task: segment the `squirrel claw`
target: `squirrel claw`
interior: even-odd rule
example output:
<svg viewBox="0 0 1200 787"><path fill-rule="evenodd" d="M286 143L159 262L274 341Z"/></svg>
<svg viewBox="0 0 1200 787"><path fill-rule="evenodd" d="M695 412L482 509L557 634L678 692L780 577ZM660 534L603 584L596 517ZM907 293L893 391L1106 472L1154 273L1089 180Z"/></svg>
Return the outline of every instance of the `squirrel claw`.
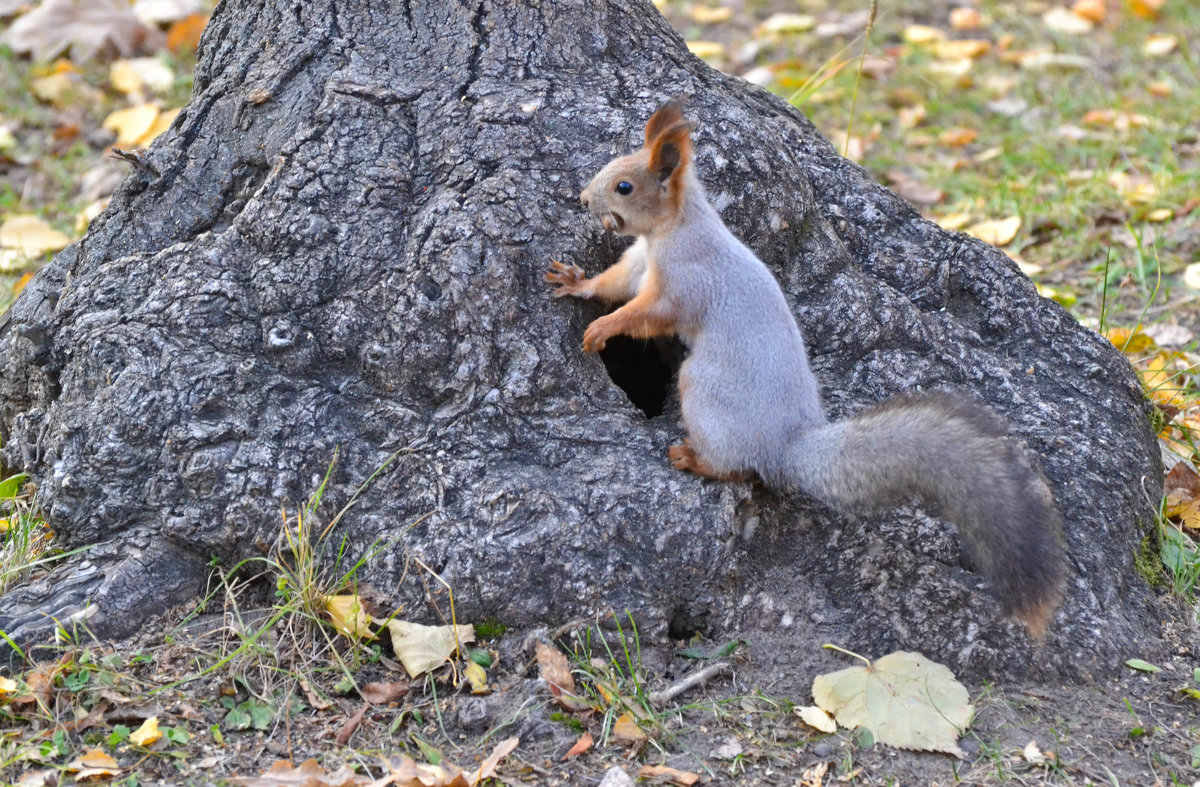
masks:
<svg viewBox="0 0 1200 787"><path fill-rule="evenodd" d="M697 457L695 452L687 442L679 444L673 445L668 449L668 456L672 464L676 469L684 471L693 470L697 463Z"/></svg>
<svg viewBox="0 0 1200 787"><path fill-rule="evenodd" d="M562 297L568 295L584 298L589 298L594 294L581 287L587 280L585 272L578 265L568 264L553 259L550 263L550 269L544 274L544 281L557 287L552 293L553 297Z"/></svg>

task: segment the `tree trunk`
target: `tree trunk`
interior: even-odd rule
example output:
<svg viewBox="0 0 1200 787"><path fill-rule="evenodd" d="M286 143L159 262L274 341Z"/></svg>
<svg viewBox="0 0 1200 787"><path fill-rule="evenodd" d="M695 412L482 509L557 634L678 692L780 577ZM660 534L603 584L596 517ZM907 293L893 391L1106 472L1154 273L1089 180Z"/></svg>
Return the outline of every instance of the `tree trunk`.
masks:
<svg viewBox="0 0 1200 787"><path fill-rule="evenodd" d="M322 510L326 519L398 451L332 531L329 544L347 539L352 559L375 551L359 577L419 620L448 609L432 570L453 588L457 619L531 627L610 610L633 612L645 641L702 634L751 639L755 663L774 674L805 675L828 641L871 655L912 648L970 675L1084 676L1112 668L1127 649L1154 652L1159 613L1133 564L1160 491L1161 469L1137 377L1113 347L1038 294L1005 255L974 239L939 229L834 151L800 112L760 89L714 71L692 56L647 0L308 2L223 1L205 32L192 102L132 172L85 239L61 254L25 288L1 333L4 461L36 478L49 522L67 544L94 546L0 601L0 627L23 643L39 638L52 618L86 617L95 632L118 637L200 592L213 555L226 564L270 550L286 511L301 507L339 454ZM672 470L665 451L682 434L670 378L682 352L678 344L614 343L602 361L579 350L583 326L600 313L595 305L551 300L541 276L552 258L600 271L623 247L580 208L577 192L608 159L639 146L643 121L662 100L689 93L699 174L726 221L777 273L803 329L830 414L842 418L896 393L936 389L989 403L1038 457L1064 514L1070 561L1069 596L1042 647L1007 619L966 562L951 526L914 507L845 520L797 496L776 495L750 484L712 482Z"/></svg>

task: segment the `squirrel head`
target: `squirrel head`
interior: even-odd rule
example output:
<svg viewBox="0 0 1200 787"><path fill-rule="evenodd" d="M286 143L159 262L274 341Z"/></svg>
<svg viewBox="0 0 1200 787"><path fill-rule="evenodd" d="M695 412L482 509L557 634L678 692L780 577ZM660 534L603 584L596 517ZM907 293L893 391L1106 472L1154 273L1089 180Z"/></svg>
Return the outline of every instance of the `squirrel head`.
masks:
<svg viewBox="0 0 1200 787"><path fill-rule="evenodd" d="M639 236L649 235L673 223L681 208L685 177L691 158L690 123L683 118L682 109L685 98L676 98L664 105L651 116L645 127L645 144L642 149L612 161L597 174L580 195L585 207L598 216L606 229L619 234Z"/></svg>

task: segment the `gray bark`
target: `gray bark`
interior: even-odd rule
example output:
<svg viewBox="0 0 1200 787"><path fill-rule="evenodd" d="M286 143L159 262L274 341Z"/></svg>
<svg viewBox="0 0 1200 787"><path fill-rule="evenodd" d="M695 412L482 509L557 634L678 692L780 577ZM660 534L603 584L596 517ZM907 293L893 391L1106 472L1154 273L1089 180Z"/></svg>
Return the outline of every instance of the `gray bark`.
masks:
<svg viewBox="0 0 1200 787"><path fill-rule="evenodd" d="M338 449L340 455L323 509L328 517L393 453L407 448L363 493L332 534L358 556L383 543L360 577L415 618L430 620L438 584L408 559L417 557L453 587L459 622L491 618L518 628L630 609L647 641L701 634L750 638L759 667L800 681L828 641L871 655L912 648L969 675L1089 676L1112 669L1131 647L1145 658L1157 648L1159 611L1133 565L1162 482L1142 391L1130 367L1108 343L1044 299L1000 251L933 225L834 151L797 109L697 61L646 0L307 2L224 0L204 36L193 98L168 135L153 146L82 241L59 255L20 295L0 336L4 462L35 477L51 524L66 543L94 548L0 601L0 627L25 643L87 606L95 632L119 637L200 591L212 555L226 563L266 552L277 536L281 509L302 506ZM612 262L622 246L581 210L577 194L602 163L637 146L645 118L666 97L690 93L699 173L725 220L776 272L803 328L830 413L842 418L896 393L938 389L986 402L1005 417L1042 466L1064 514L1071 573L1067 599L1044 645L1037 647L999 609L963 556L952 526L912 506L851 519L749 484L715 483L673 471L665 451L681 434L674 396L654 402L677 345L659 357L630 345L607 360L649 387L637 399L664 414L648 419L579 341L598 306L550 300L541 276L550 258L576 262L593 274Z"/></svg>

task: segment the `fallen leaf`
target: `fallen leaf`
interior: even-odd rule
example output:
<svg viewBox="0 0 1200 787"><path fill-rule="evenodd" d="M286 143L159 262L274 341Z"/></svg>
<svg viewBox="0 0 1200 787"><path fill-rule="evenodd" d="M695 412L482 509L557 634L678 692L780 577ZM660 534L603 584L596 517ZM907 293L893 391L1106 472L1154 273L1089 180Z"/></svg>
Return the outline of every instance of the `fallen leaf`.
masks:
<svg viewBox="0 0 1200 787"><path fill-rule="evenodd" d="M619 716L613 723L612 732L613 737L618 743L638 745L644 743L647 739L646 733L641 729L632 713L627 711Z"/></svg>
<svg viewBox="0 0 1200 787"><path fill-rule="evenodd" d="M1174 211L1168 208L1159 208L1147 212L1143 217L1146 221L1154 223L1160 223L1168 221L1174 217Z"/></svg>
<svg viewBox="0 0 1200 787"><path fill-rule="evenodd" d="M1155 34L1147 38L1142 47L1143 54L1152 57L1162 57L1172 53L1178 48L1179 40L1177 36L1169 34Z"/></svg>
<svg viewBox="0 0 1200 787"><path fill-rule="evenodd" d="M935 220L938 225L944 229L953 231L962 229L970 222L971 216L969 213L961 212L953 212L937 218Z"/></svg>
<svg viewBox="0 0 1200 787"><path fill-rule="evenodd" d="M1034 765L1043 765L1046 761L1046 757L1040 750L1035 741L1031 741L1025 745L1022 751L1022 755L1027 762Z"/></svg>
<svg viewBox="0 0 1200 787"><path fill-rule="evenodd" d="M490 693L487 680L486 670L479 664L473 661L469 661L464 667L463 672L471 687L472 694L481 695Z"/></svg>
<svg viewBox="0 0 1200 787"><path fill-rule="evenodd" d="M373 705L382 705L402 699L412 691L412 681L402 680L391 682L371 682L362 686L360 693L364 700Z"/></svg>
<svg viewBox="0 0 1200 787"><path fill-rule="evenodd" d="M1106 0L1076 0L1071 9L1072 13L1078 16L1098 25L1104 22L1106 15Z"/></svg>
<svg viewBox="0 0 1200 787"><path fill-rule="evenodd" d="M1188 265L1185 269L1183 279L1186 286L1194 290L1200 290L1200 262L1195 262Z"/></svg>
<svg viewBox="0 0 1200 787"><path fill-rule="evenodd" d="M453 653L463 645L474 641L475 636L473 627L469 625L451 626L429 626L393 619L387 623L394 651L408 673L413 678L437 668L448 661Z"/></svg>
<svg viewBox="0 0 1200 787"><path fill-rule="evenodd" d="M116 145L123 148L135 147L139 141L152 129L160 114L159 108L150 102L117 110L108 115L102 123L104 128L116 132L117 136Z"/></svg>
<svg viewBox="0 0 1200 787"><path fill-rule="evenodd" d="M1164 407L1179 407L1185 402L1178 377L1179 372L1172 367L1172 358L1176 353L1160 352L1149 360L1142 372L1143 384L1152 399Z"/></svg>
<svg viewBox="0 0 1200 787"><path fill-rule="evenodd" d="M149 25L159 25L173 22L204 11L207 5L206 0L137 0L133 3L132 11L139 19Z"/></svg>
<svg viewBox="0 0 1200 787"><path fill-rule="evenodd" d="M1170 83L1158 79L1147 84L1147 92L1158 98L1167 98L1173 95L1174 90Z"/></svg>
<svg viewBox="0 0 1200 787"><path fill-rule="evenodd" d="M366 613L362 601L357 594L323 596L323 602L332 624L337 632L353 641L364 639L374 639L376 635L372 630L373 626L371 617Z"/></svg>
<svg viewBox="0 0 1200 787"><path fill-rule="evenodd" d="M152 745L160 739L162 735L158 728L157 716L153 716L143 721L139 728L130 734L130 742L137 746L147 747Z"/></svg>
<svg viewBox="0 0 1200 787"><path fill-rule="evenodd" d="M70 244L71 240L68 236L54 229L44 221L32 215L17 215L6 219L0 227L0 247L17 250L28 253L39 254L49 251L58 251Z"/></svg>
<svg viewBox="0 0 1200 787"><path fill-rule="evenodd" d="M1054 7L1042 14L1042 22L1051 30L1066 35L1076 36L1085 35L1094 29L1094 23L1090 20L1075 14L1069 10L1061 7Z"/></svg>
<svg viewBox="0 0 1200 787"><path fill-rule="evenodd" d="M727 21L733 16L733 8L725 6L720 6L714 7L697 5L692 7L690 14L692 20L699 24L714 24Z"/></svg>
<svg viewBox="0 0 1200 787"><path fill-rule="evenodd" d="M0 675L0 696L9 693L15 692L19 685L11 679ZM4 522L7 530L8 521L6 518Z"/></svg>
<svg viewBox="0 0 1200 787"><path fill-rule="evenodd" d="M702 59L724 58L726 50L724 45L718 42L699 40L686 42L687 48L692 54Z"/></svg>
<svg viewBox="0 0 1200 787"><path fill-rule="evenodd" d="M585 730L572 747L563 755L562 760L566 760L572 757L577 756L588 750L594 743L593 737L589 731Z"/></svg>
<svg viewBox="0 0 1200 787"><path fill-rule="evenodd" d="M947 36L946 32L942 29L930 26L913 24L906 27L903 32L903 39L907 42L914 45L922 46L946 40Z"/></svg>
<svg viewBox="0 0 1200 787"><path fill-rule="evenodd" d="M16 20L0 38L0 42L8 44L15 52L31 53L36 60L48 60L65 51L78 63L104 50L128 57L144 46L153 49L162 43L162 35L157 30L145 25L135 16L126 0L44 0L37 8Z"/></svg>
<svg viewBox="0 0 1200 787"><path fill-rule="evenodd" d="M1030 70L1047 70L1053 68L1076 70L1088 70L1094 67L1093 61L1085 56L1068 53L1062 53L1042 51L1034 51L1017 54L1016 59L1023 68Z"/></svg>
<svg viewBox="0 0 1200 787"><path fill-rule="evenodd" d="M975 141L978 137L979 133L977 129L966 127L955 127L946 130L941 133L938 138L939 144L945 147L963 147Z"/></svg>
<svg viewBox="0 0 1200 787"><path fill-rule="evenodd" d="M902 107L898 109L896 115L897 121L902 128L907 130L914 128L924 121L927 115L926 105L919 104L909 107Z"/></svg>
<svg viewBox="0 0 1200 787"><path fill-rule="evenodd" d="M974 710L968 701L968 693L947 668L928 659L919 653L895 652L864 666L852 667L815 678L812 691L816 704L831 713L842 726L852 729L862 727L869 729L878 741L891 746L922 751L939 751L965 757L957 742L960 734L968 725Z"/></svg>
<svg viewBox="0 0 1200 787"><path fill-rule="evenodd" d="M977 9L968 7L960 7L952 10L949 15L949 22L951 27L957 30L977 30L982 28L985 24L983 16Z"/></svg>
<svg viewBox="0 0 1200 787"><path fill-rule="evenodd" d="M511 737L499 743L481 764L470 784L475 785L486 779L494 777L500 760L516 749L519 744L519 738Z"/></svg>
<svg viewBox="0 0 1200 787"><path fill-rule="evenodd" d="M79 755L65 766L68 771L76 772L76 778L88 778L101 775L116 776L120 768L116 760L101 749L96 748Z"/></svg>
<svg viewBox="0 0 1200 787"><path fill-rule="evenodd" d="M817 19L813 16L807 14L787 13L775 13L758 26L758 35L770 34L777 35L805 33L816 27Z"/></svg>
<svg viewBox="0 0 1200 787"><path fill-rule="evenodd" d="M828 733L832 733L836 732L837 726L833 718L824 710L816 706L803 706L794 710L804 723L822 732Z"/></svg>
<svg viewBox="0 0 1200 787"><path fill-rule="evenodd" d="M1021 225L1021 219L1019 215L1015 215L1002 219L986 220L967 227L963 232L998 247L1006 246L1014 240Z"/></svg>
<svg viewBox="0 0 1200 787"><path fill-rule="evenodd" d="M991 49L991 42L984 40L968 39L948 40L933 43L932 50L935 56L942 59L954 60L963 59L976 59L988 53Z"/></svg>
<svg viewBox="0 0 1200 787"><path fill-rule="evenodd" d="M644 780L654 783L661 783L690 787L700 780L699 774L679 770L665 766L645 765L639 770L637 777L639 781Z"/></svg>
<svg viewBox="0 0 1200 787"><path fill-rule="evenodd" d="M1141 659L1133 658L1124 661L1125 665L1133 669L1144 672L1151 673L1161 672L1162 668Z"/></svg>
<svg viewBox="0 0 1200 787"><path fill-rule="evenodd" d="M195 51L208 21L207 15L202 13L195 13L171 25L167 33L166 45L169 49L177 54L183 54Z"/></svg>
<svg viewBox="0 0 1200 787"><path fill-rule="evenodd" d="M346 787L370 783L369 779L359 776L346 766L331 774L321 767L316 759L310 759L295 768L290 761L279 761L258 777L233 777L228 779L228 783L244 787Z"/></svg>
<svg viewBox="0 0 1200 787"><path fill-rule="evenodd" d="M902 197L915 205L925 207L936 204L944 198L944 191L928 185L916 178L900 170L889 170L886 174L890 188Z"/></svg>
<svg viewBox="0 0 1200 787"><path fill-rule="evenodd" d="M1144 19L1157 19L1161 10L1165 4L1166 0L1129 0L1129 5L1134 14Z"/></svg>
<svg viewBox="0 0 1200 787"><path fill-rule="evenodd" d="M139 94L144 88L156 93L164 92L172 87L175 77L175 72L158 58L145 57L117 60L110 66L109 81L113 88L126 95Z"/></svg>

